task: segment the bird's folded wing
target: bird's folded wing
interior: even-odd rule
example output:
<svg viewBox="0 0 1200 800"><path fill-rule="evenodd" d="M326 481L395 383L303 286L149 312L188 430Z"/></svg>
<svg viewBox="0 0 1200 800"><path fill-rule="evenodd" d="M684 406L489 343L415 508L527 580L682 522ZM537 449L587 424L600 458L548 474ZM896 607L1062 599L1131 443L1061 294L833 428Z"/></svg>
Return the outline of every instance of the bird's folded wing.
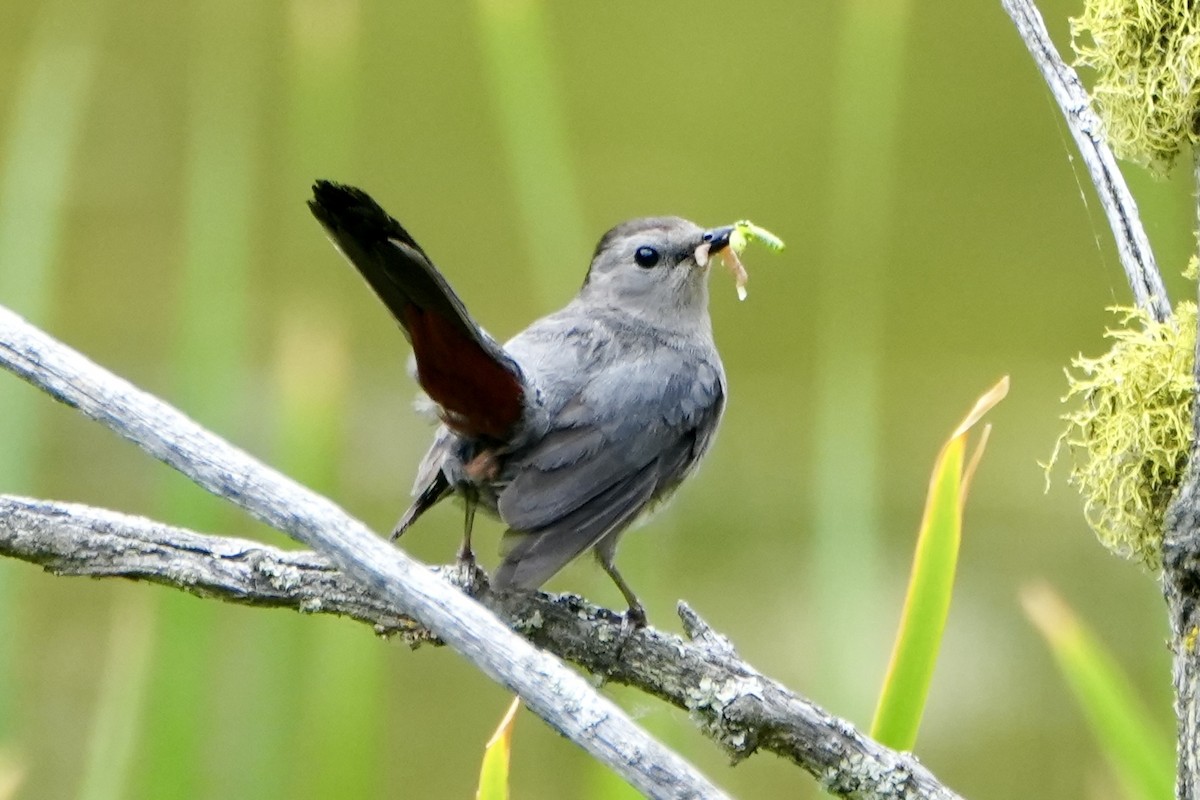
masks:
<svg viewBox="0 0 1200 800"><path fill-rule="evenodd" d="M608 534L627 526L645 509L674 489L705 451L717 426L724 402L720 374L712 367L702 365L669 373L638 367L622 374L597 376L600 381L619 379L627 401L618 408L602 405L602 394L593 404L586 389L558 414L553 430L509 468L514 476L499 496L499 514L508 527L506 556L494 582L533 589Z"/></svg>

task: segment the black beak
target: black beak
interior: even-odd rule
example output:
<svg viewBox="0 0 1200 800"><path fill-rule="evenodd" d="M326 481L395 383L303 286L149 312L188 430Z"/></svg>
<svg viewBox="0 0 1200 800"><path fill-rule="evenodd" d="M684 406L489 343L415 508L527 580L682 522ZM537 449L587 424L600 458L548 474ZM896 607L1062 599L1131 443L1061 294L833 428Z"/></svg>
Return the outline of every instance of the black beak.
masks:
<svg viewBox="0 0 1200 800"><path fill-rule="evenodd" d="M724 249L729 245L731 236L736 226L731 225L710 229L703 234L702 241L710 245L709 252L711 255L717 253Z"/></svg>

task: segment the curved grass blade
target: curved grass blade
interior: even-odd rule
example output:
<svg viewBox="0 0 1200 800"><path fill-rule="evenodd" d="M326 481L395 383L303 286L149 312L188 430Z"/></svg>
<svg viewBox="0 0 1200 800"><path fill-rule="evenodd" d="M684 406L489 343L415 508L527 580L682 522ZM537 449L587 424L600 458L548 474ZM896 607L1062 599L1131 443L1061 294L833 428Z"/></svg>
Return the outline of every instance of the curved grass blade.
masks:
<svg viewBox="0 0 1200 800"><path fill-rule="evenodd" d="M495 732L487 744L481 769L479 786L475 800L507 800L509 796L509 769L512 731L516 715L520 705L520 698L515 696L507 711Z"/></svg>
<svg viewBox="0 0 1200 800"><path fill-rule="evenodd" d="M126 591L119 595L114 606L107 650L100 672L100 687L77 800L114 800L128 796L131 770L136 769L137 739L149 689L149 675L154 663L155 605L145 594Z"/></svg>
<svg viewBox="0 0 1200 800"><path fill-rule="evenodd" d="M962 530L962 511L970 481L990 432L985 428L979 444L964 468L967 434L983 415L1007 395L1009 383L1006 376L979 399L942 448L937 459L931 480L900 625L870 734L881 743L900 750L911 750L915 742L933 674L950 605Z"/></svg>
<svg viewBox="0 0 1200 800"><path fill-rule="evenodd" d="M1130 681L1107 649L1048 585L1038 584L1021 591L1021 601L1026 614L1045 639L1067 683L1074 694L1106 756L1128 797L1138 800L1159 800L1174 797L1175 769L1175 747L1161 726L1154 724L1150 714L1137 696Z"/></svg>
<svg viewBox="0 0 1200 800"><path fill-rule="evenodd" d="M8 747L0 748L0 800L16 800L25 780L26 768L12 751Z"/></svg>

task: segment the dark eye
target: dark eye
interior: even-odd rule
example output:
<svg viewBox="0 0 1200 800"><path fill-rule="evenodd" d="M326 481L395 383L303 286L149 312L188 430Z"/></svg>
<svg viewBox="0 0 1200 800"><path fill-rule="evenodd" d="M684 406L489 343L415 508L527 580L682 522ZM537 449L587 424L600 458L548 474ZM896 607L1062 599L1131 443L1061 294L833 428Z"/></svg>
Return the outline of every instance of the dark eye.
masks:
<svg viewBox="0 0 1200 800"><path fill-rule="evenodd" d="M652 247L646 246L642 246L637 249L634 257L636 262L640 267L647 268L651 268L658 264L660 257L658 250Z"/></svg>

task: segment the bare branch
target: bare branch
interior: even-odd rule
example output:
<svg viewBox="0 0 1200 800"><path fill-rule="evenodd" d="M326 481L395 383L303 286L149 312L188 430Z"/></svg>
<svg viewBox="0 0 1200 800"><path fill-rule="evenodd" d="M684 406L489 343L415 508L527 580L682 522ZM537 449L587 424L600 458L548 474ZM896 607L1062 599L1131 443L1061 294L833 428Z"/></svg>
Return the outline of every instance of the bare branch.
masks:
<svg viewBox="0 0 1200 800"><path fill-rule="evenodd" d="M833 792L848 797L957 799L911 755L890 751L754 669L739 657L729 640L713 631L695 612L681 603L680 612L689 640L647 628L632 634L622 631L620 616L570 595L524 594L498 597L454 566L436 569L482 602L530 641L608 680L636 687L689 712L704 731L738 760L765 749L801 765ZM0 496L0 553L35 563L57 574L131 578L169 585L197 595L250 605L292 608L302 612L339 614L373 625L378 633L399 634L413 645L429 640L428 632L385 600L361 588L320 555L309 552L289 552L245 540L208 536L139 518L85 506Z"/></svg>
<svg viewBox="0 0 1200 800"><path fill-rule="evenodd" d="M1117 165L1116 159L1104 138L1101 121L1091 107L1089 98L1074 70L1062 60L1050 38L1042 17L1032 0L1001 0L1042 74L1062 112L1096 189L1114 235L1123 268L1138 306L1148 311L1160 322L1171 315L1170 303L1135 202Z"/></svg>

